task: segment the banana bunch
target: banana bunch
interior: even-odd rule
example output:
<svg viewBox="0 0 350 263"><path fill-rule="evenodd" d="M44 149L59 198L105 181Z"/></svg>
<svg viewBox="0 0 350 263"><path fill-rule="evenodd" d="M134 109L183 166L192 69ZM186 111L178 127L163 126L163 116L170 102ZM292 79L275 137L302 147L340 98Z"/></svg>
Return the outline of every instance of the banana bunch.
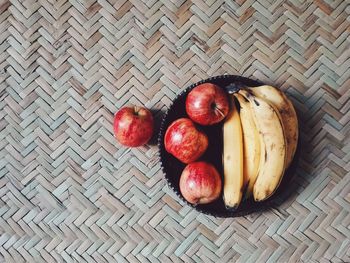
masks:
<svg viewBox="0 0 350 263"><path fill-rule="evenodd" d="M236 209L243 198L249 198L252 194L255 201L263 201L270 197L277 189L282 179L284 173L293 159L296 150L298 139L298 122L296 113L292 104L283 92L271 86L264 85L264 86L243 89L231 96L231 111L225 120L223 127L224 148L223 153L224 183L223 196L226 207L232 209Z"/></svg>

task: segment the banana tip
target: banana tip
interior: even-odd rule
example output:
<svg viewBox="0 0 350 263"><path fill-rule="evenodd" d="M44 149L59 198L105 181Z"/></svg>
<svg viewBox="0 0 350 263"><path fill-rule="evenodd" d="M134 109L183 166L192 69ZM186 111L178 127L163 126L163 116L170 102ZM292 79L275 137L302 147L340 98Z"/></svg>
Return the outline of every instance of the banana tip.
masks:
<svg viewBox="0 0 350 263"><path fill-rule="evenodd" d="M238 209L239 205L229 206L225 205L225 208L229 211L236 211Z"/></svg>

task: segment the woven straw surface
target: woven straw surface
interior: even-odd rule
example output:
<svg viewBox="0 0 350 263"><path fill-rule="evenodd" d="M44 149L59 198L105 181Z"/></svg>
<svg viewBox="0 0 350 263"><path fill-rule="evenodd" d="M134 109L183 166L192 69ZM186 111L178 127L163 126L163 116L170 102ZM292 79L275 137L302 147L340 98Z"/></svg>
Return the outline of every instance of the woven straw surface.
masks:
<svg viewBox="0 0 350 263"><path fill-rule="evenodd" d="M178 1L102 0L0 0L0 262L266 262L350 262L350 142L350 79L350 4L349 0L282 1L258 0L237 1L209 0ZM113 113L127 103L146 106L152 109L158 122L176 94L190 84L205 78L226 73L243 75L281 87L291 98L300 116L302 149L295 179L291 185L295 192L279 207L240 218L219 219L200 214L182 203L165 184L154 141L149 145L131 150L122 147L114 140L112 132Z"/></svg>

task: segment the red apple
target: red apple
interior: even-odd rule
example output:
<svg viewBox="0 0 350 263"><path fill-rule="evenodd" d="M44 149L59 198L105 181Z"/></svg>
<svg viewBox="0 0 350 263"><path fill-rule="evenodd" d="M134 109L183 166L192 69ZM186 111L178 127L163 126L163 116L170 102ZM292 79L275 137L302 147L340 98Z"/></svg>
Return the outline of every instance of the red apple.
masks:
<svg viewBox="0 0 350 263"><path fill-rule="evenodd" d="M181 193L186 200L190 203L195 204L206 204L212 202L220 196L222 184L221 178L218 172L215 167L211 164L206 162L194 162L186 166L181 175L179 184Z"/></svg>
<svg viewBox="0 0 350 263"><path fill-rule="evenodd" d="M114 118L114 133L116 138L122 145L130 147L135 147L143 145L147 143L152 136L154 123L153 122L153 118L151 113L148 109L140 107L135 106L133 107L125 107L119 110L116 114Z"/></svg>
<svg viewBox="0 0 350 263"><path fill-rule="evenodd" d="M208 139L206 135L202 132L197 129L194 124L190 119L186 118L180 118L172 123L168 128L165 134L164 142L166 151L173 155L178 159L184 163L189 163L194 161L201 157L206 150L208 146Z"/></svg>
<svg viewBox="0 0 350 263"><path fill-rule="evenodd" d="M187 96L186 101L186 111L189 116L193 121L202 125L210 125L215 124L221 121L225 118L229 111L229 103L228 98L224 90L218 86L214 84L210 83L205 83L198 86L191 90Z"/></svg>

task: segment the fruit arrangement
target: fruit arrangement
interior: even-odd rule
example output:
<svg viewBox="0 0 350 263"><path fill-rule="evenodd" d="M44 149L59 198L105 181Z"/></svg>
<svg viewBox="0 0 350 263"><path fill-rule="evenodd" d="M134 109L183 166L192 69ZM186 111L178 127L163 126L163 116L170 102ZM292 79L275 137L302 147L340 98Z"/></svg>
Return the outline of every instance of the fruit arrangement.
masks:
<svg viewBox="0 0 350 263"><path fill-rule="evenodd" d="M271 204L282 181L282 188L288 181L281 178L287 177L295 166L292 162L296 151L298 140L298 122L296 113L292 104L283 92L278 89L243 77L226 75L209 79L193 85L177 97L163 118L158 137L158 142L161 164L167 180L173 190L199 211L216 216L238 216L257 211L266 204ZM152 137L154 130L154 122L151 111L143 107L130 106L122 108L114 116L114 135L119 143L127 147L137 147L146 144Z"/></svg>
<svg viewBox="0 0 350 263"><path fill-rule="evenodd" d="M282 91L271 86L263 85L250 88L246 86L236 90L233 94L229 94L223 88L211 83L203 83L193 88L186 96L183 105L187 115L172 121L166 128L164 139L164 147L166 152L185 165L182 171L178 171L179 175L179 189L183 198L194 206L217 203L220 198L228 211L237 210L243 201L251 200L255 203L265 201L274 194L294 156L298 140L298 126L297 115L291 102ZM216 157L221 160L221 165L211 163L207 157L210 153L210 145L216 145L221 149L221 156ZM218 143L218 138L207 132L214 129L216 134L221 133L222 144Z"/></svg>

